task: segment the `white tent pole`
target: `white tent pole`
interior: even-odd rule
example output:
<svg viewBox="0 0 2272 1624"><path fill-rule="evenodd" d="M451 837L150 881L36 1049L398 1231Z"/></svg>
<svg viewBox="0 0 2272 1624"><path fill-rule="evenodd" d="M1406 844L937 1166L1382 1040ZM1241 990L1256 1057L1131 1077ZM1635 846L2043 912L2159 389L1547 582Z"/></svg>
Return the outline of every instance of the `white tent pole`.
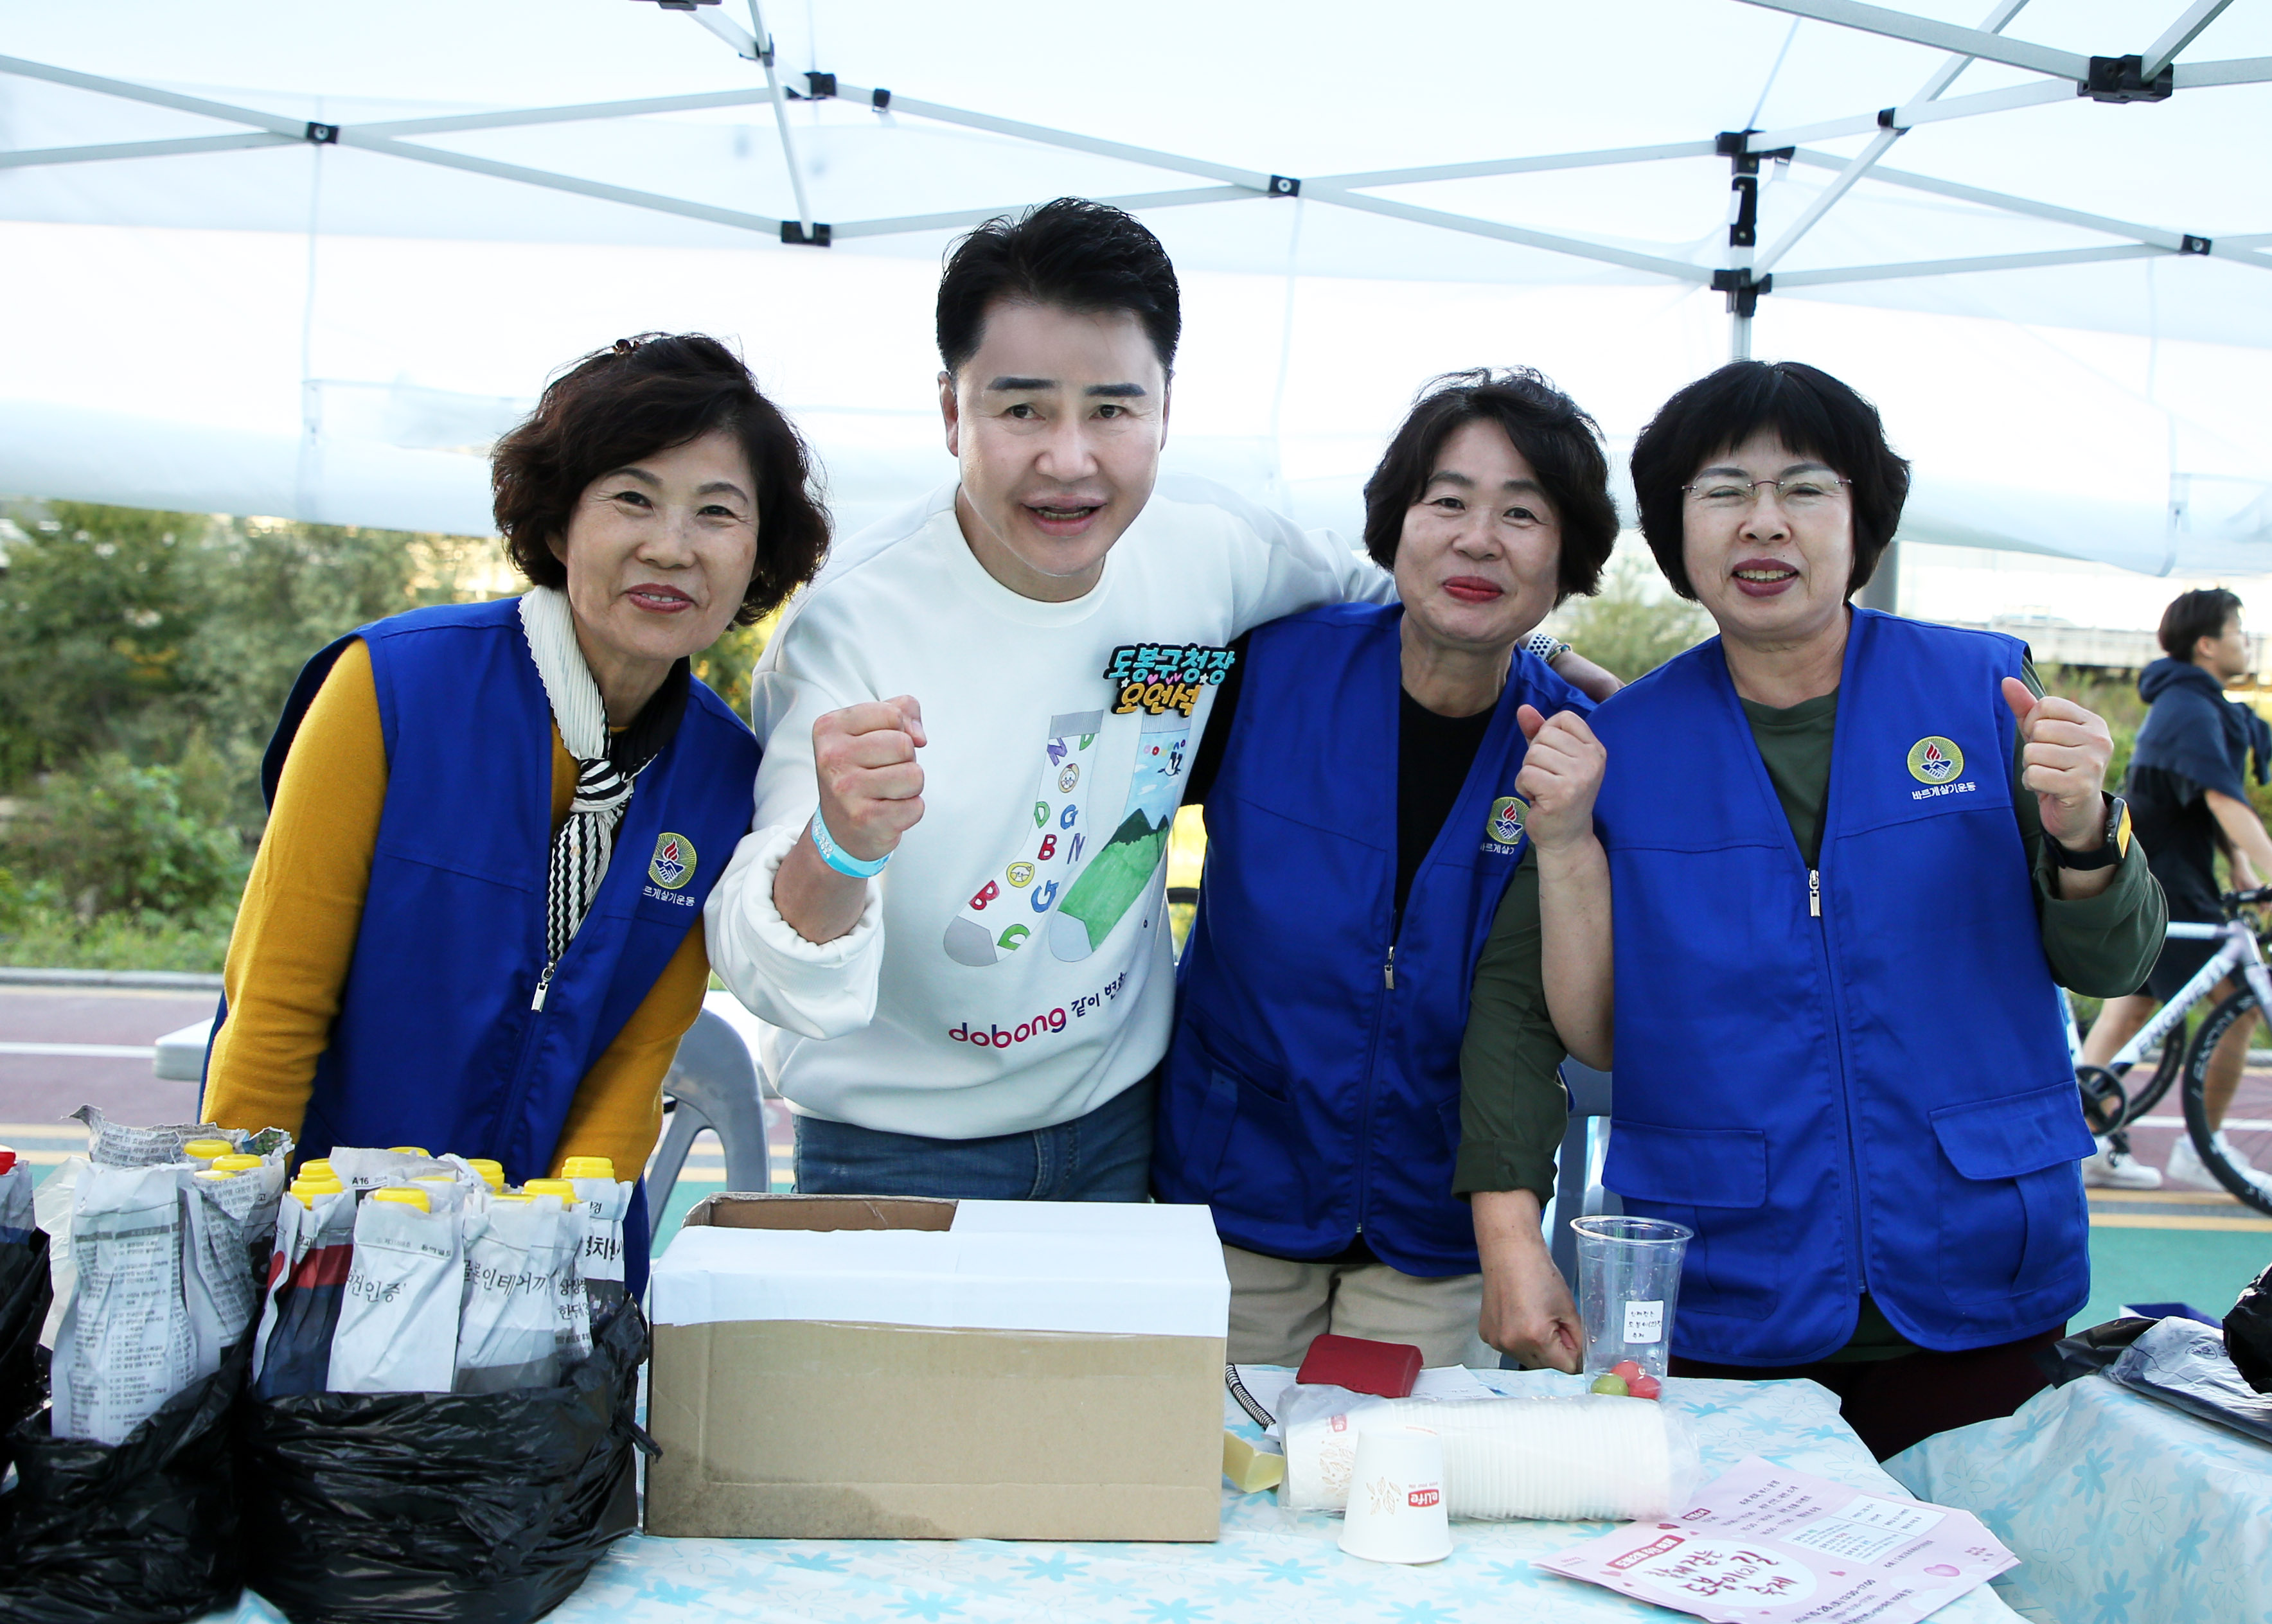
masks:
<svg viewBox="0 0 2272 1624"><path fill-rule="evenodd" d="M338 143L407 160L741 228L778 235L782 223L780 220L502 162L459 153L368 135L346 125L338 130Z"/></svg>
<svg viewBox="0 0 2272 1624"><path fill-rule="evenodd" d="M767 93L752 87L736 90L632 100L446 115L357 124L356 128L369 134L403 137L570 122L593 121L657 113L699 110L753 104L768 100Z"/></svg>
<svg viewBox="0 0 2272 1624"><path fill-rule="evenodd" d="M248 131L225 135L64 148L31 149L0 153L0 168L7 168L211 153L297 144L300 138L263 131Z"/></svg>
<svg viewBox="0 0 2272 1624"><path fill-rule="evenodd" d="M896 217L831 224L831 236L837 240L959 228L981 224L1027 206L1023 203L917 216ZM1210 203L1252 199L1253 193L1245 188L1225 186L1101 197L1093 200L1130 212Z"/></svg>
<svg viewBox="0 0 2272 1624"><path fill-rule="evenodd" d="M1535 231L1506 224L1430 209L1360 193L1305 187L1301 195L1355 210L1623 266L1691 283L1708 283L1711 273L1707 268L1686 262L1618 249L1607 245Z"/></svg>
<svg viewBox="0 0 2272 1624"><path fill-rule="evenodd" d="M2196 0L2143 55L2141 78L2151 82L2179 54L2228 7L2231 0Z"/></svg>
<svg viewBox="0 0 2272 1624"><path fill-rule="evenodd" d="M765 25L759 0L749 0L752 26L756 39L758 61L761 63L775 115L785 164L791 183L803 241L808 243L818 242L815 218L796 152L785 94L776 73L774 51L771 34Z"/></svg>
<svg viewBox="0 0 2272 1624"><path fill-rule="evenodd" d="M2013 212L2129 238L2171 251L2182 251L2186 246L2185 233L2114 220L1910 172L1879 168L1873 176L1881 183L1984 205ZM1801 149L1793 154L1793 161L1823 168L1843 168L1844 161L1830 155Z"/></svg>
<svg viewBox="0 0 2272 1624"><path fill-rule="evenodd" d="M1906 128L1895 121L1880 130L1866 149L1852 160L1781 238L1760 257L1753 275L1768 272L1906 132ZM1949 57L1932 76L1910 101L1920 103L1934 102L1974 59L1968 55ZM1981 26L1984 31L1998 34L2027 4L2029 0L1999 0Z"/></svg>
<svg viewBox="0 0 2272 1624"><path fill-rule="evenodd" d="M2198 63L2179 63L2171 70L2176 88L2272 82L2272 56L2264 57L2228 59Z"/></svg>
<svg viewBox="0 0 2272 1624"><path fill-rule="evenodd" d="M2072 101L2076 94L2073 86L2062 81L2039 80L2005 89L1929 101L1915 101L1873 113L1778 130L1753 132L1748 142L1750 151L1768 151L1818 140L1872 132L1892 125L1908 129L1918 124L1974 116L2049 103Z"/></svg>
<svg viewBox="0 0 2272 1624"><path fill-rule="evenodd" d="M1714 155L1716 150L1715 143L1704 140L1638 147L1603 150L1395 169L1328 175L1304 180L1304 188L1353 190L1618 165Z"/></svg>
<svg viewBox="0 0 2272 1624"><path fill-rule="evenodd" d="M2033 268L2164 257L2166 251L2146 243L2131 244L1932 261L1909 262L1790 272L1776 277L1778 289L1858 282L1953 275L2010 269Z"/></svg>
<svg viewBox="0 0 2272 1624"><path fill-rule="evenodd" d="M1271 176L1263 173L984 115L886 92L881 93L892 112L1003 134L1028 140L1245 187L1259 194L1269 194ZM837 96L876 104L877 90L840 83Z"/></svg>
<svg viewBox="0 0 2272 1624"><path fill-rule="evenodd" d="M2023 41L2005 40L1995 34L1945 23L1851 0L1741 0L1742 4L1826 22L2080 82L2089 77L2089 60L2085 56Z"/></svg>
<svg viewBox="0 0 2272 1624"><path fill-rule="evenodd" d="M228 123L248 125L295 139L303 138L308 121L204 100L11 56L0 56L0 71L43 80L175 109Z"/></svg>

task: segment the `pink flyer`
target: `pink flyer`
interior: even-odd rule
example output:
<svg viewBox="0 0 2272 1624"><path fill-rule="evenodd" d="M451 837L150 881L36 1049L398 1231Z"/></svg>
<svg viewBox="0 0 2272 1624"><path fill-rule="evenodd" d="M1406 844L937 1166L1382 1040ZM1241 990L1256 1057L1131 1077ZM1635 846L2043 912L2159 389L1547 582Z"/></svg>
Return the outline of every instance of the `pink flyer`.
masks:
<svg viewBox="0 0 2272 1624"><path fill-rule="evenodd" d="M1672 1520L1637 1523L1536 1564L1546 1569L1722 1624L1913 1624L2018 1562L1973 1516L1961 1510L1871 1494L1752 1457L1703 1488L1693 1508Z"/></svg>

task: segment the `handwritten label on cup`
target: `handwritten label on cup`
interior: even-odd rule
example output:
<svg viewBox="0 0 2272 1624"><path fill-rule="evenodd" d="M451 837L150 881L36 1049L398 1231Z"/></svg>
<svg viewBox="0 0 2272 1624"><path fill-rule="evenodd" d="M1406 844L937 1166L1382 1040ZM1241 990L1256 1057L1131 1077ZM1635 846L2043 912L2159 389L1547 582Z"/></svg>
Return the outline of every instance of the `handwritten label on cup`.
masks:
<svg viewBox="0 0 2272 1624"><path fill-rule="evenodd" d="M1624 1307L1622 1342L1628 1345L1655 1345L1662 1340L1664 1306L1662 1300L1627 1301Z"/></svg>

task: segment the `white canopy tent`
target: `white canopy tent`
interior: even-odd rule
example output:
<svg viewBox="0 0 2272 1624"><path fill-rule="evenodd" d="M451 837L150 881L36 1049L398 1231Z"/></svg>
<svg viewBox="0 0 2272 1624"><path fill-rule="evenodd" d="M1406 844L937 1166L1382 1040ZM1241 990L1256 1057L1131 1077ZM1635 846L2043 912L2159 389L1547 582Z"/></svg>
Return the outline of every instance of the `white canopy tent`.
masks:
<svg viewBox="0 0 2272 1624"><path fill-rule="evenodd" d="M846 525L944 478L928 322L938 254L956 232L1001 210L1068 192L1111 198L1146 214L1187 279L1170 457L1322 522L1351 523L1356 488L1415 385L1434 371L1485 361L1539 363L1626 440L1669 391L1734 351L1816 360L1877 399L1919 477L1904 537L2089 557L2155 572L2272 570L2272 2L2255 0L1998 0L1987 18L1921 0L1899 11L1840 0L1620 0L1616 5L1242 8L1170 0L1134 15L859 0L661 7L640 0L412 0L362 11L229 0L196 11L119 0L11 17L0 56L0 295L18 316L0 381L0 490L467 532L488 527L484 448L560 364L628 331L702 327L735 339L819 449Z"/></svg>

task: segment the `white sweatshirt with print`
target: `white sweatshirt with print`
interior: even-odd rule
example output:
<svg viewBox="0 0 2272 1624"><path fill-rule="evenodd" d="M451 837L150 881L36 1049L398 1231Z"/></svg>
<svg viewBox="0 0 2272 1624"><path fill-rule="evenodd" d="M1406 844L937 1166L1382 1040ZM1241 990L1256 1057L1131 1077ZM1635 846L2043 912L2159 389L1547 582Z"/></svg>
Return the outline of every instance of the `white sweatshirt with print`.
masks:
<svg viewBox="0 0 2272 1624"><path fill-rule="evenodd" d="M841 545L776 630L752 680L752 726L765 744L752 826L706 905L711 965L750 1010L788 1031L773 1056L780 1091L800 1112L878 1129L955 1140L1035 1129L1080 1117L1145 1076L1164 1054L1173 1014L1172 946L1164 905L1165 840L1234 638L1257 624L1327 602L1393 598L1392 577L1334 535L1309 533L1208 481L1169 476L1113 549L1098 585L1079 600L1050 604L1020 597L990 577L961 539L950 486ZM873 883L864 918L845 938L814 945L795 934L772 903L773 875L816 808L811 730L826 711L906 693L923 706L925 813Z"/></svg>

